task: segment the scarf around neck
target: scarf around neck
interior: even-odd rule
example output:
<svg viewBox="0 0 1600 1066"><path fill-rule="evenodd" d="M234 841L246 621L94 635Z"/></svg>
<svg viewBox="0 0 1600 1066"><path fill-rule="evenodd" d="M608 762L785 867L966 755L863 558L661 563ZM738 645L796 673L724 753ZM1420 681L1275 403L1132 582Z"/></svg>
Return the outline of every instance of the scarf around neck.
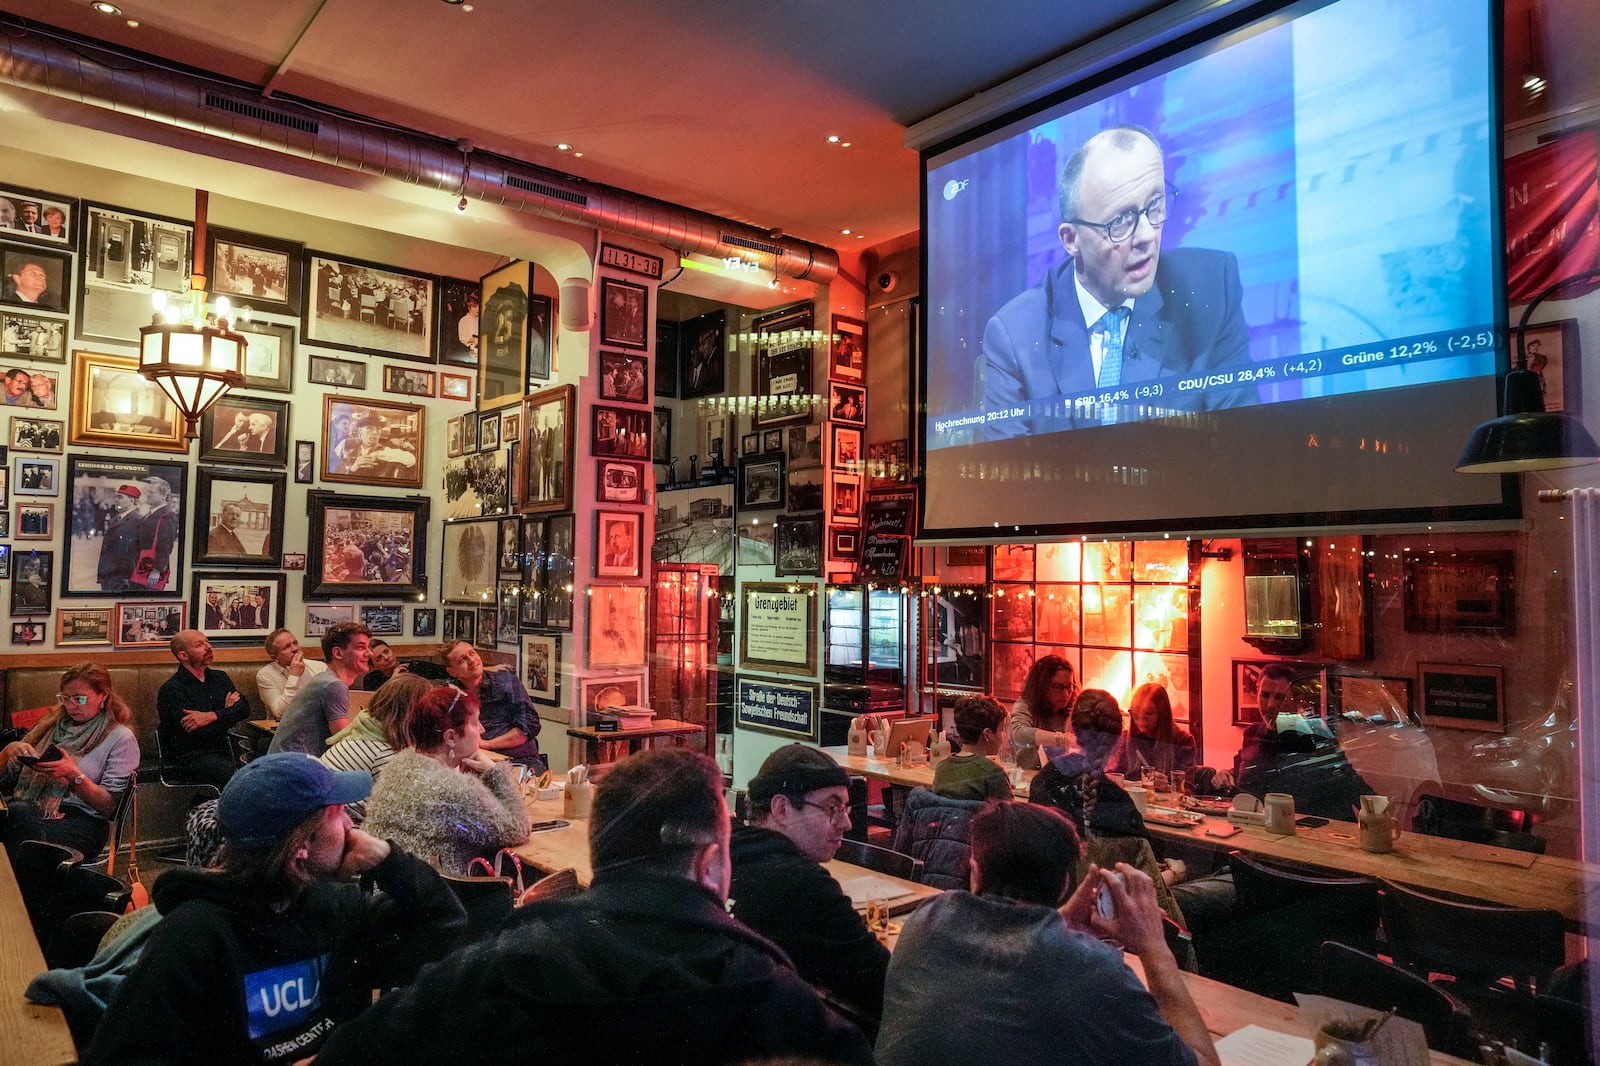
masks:
<svg viewBox="0 0 1600 1066"><path fill-rule="evenodd" d="M101 713L83 723L74 722L68 714L62 711L45 745L55 744L76 759L91 751L103 741L115 722L108 710L102 709ZM30 767L24 767L21 772L17 794L17 798L37 802L52 796L59 798L65 796L69 789L68 785Z"/></svg>

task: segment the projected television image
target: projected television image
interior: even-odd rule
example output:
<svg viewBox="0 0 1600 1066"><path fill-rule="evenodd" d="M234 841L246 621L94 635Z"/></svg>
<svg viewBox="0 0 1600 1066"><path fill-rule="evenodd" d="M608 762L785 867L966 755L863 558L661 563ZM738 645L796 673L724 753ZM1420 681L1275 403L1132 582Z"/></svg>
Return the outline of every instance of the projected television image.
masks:
<svg viewBox="0 0 1600 1066"><path fill-rule="evenodd" d="M1028 527L1185 526L1258 515L1377 515L1423 507L1468 508L1501 505L1501 484L1450 473L1470 427L1495 414L1495 375L1503 347L1503 283L1499 275L1498 130L1491 0L1342 0L1294 7L926 158L927 351L925 442L929 480L927 528L970 529L973 504ZM987 490L1011 480L1096 486L1066 501L1022 494L996 502ZM1280 483L1268 501L1250 488L1252 470Z"/></svg>

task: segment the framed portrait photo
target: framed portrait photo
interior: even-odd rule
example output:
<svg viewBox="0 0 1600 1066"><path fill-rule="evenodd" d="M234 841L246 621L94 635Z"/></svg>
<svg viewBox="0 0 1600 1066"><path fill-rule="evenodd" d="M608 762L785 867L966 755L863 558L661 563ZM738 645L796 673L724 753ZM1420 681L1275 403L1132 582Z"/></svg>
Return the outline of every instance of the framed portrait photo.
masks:
<svg viewBox="0 0 1600 1066"><path fill-rule="evenodd" d="M726 386L726 311L717 310L685 321L680 327L683 398L689 399L722 393Z"/></svg>
<svg viewBox="0 0 1600 1066"><path fill-rule="evenodd" d="M54 551L19 550L15 552L10 598L10 613L14 616L49 616L52 605L51 589L54 576Z"/></svg>
<svg viewBox="0 0 1600 1066"><path fill-rule="evenodd" d="M641 572L641 549L642 515L636 512L598 510L596 514L595 577L637 578Z"/></svg>
<svg viewBox="0 0 1600 1066"><path fill-rule="evenodd" d="M498 449L501 443L500 430L501 416L500 412L488 412L479 414L478 442L479 448L483 450L491 450Z"/></svg>
<svg viewBox="0 0 1600 1066"><path fill-rule="evenodd" d="M643 461L652 454L650 443L653 419L652 411L597 405L592 406L591 452L596 458L617 458Z"/></svg>
<svg viewBox="0 0 1600 1066"><path fill-rule="evenodd" d="M592 668L611 667L641 667L645 664L646 588L642 586L614 585L594 585L590 591L588 613L588 666Z"/></svg>
<svg viewBox="0 0 1600 1066"><path fill-rule="evenodd" d="M289 402L230 394L206 410L201 420L200 459L204 461L283 467L287 463L289 440Z"/></svg>
<svg viewBox="0 0 1600 1066"><path fill-rule="evenodd" d="M527 365L524 392L534 391L547 385L552 371L552 356L553 300L548 296L535 293L529 297L529 331Z"/></svg>
<svg viewBox="0 0 1600 1066"><path fill-rule="evenodd" d="M300 312L303 263L303 245L266 236L208 226L205 271L212 293L226 296L255 310L298 316Z"/></svg>
<svg viewBox="0 0 1600 1066"><path fill-rule="evenodd" d="M524 685L530 696L537 702L553 706L560 706L560 637L556 634L530 634L522 637L522 674Z"/></svg>
<svg viewBox="0 0 1600 1066"><path fill-rule="evenodd" d="M0 243L0 304L43 312L64 312L68 310L73 281L72 256L69 252L10 243Z"/></svg>
<svg viewBox="0 0 1600 1066"><path fill-rule="evenodd" d="M315 442L306 440L295 442L294 479L296 484L313 484L316 470L315 457Z"/></svg>
<svg viewBox="0 0 1600 1066"><path fill-rule="evenodd" d="M311 355L308 361L308 380L312 383L340 389L365 390L367 365L353 361L323 356Z"/></svg>
<svg viewBox="0 0 1600 1066"><path fill-rule="evenodd" d="M437 634L438 611L434 608L418 608L413 610L411 636L419 638L434 638Z"/></svg>
<svg viewBox="0 0 1600 1066"><path fill-rule="evenodd" d="M605 345L641 350L648 349L647 324L649 320L649 289L645 286L602 276L600 283L600 342Z"/></svg>
<svg viewBox="0 0 1600 1066"><path fill-rule="evenodd" d="M832 440L830 466L835 470L856 471L862 462L862 429L835 423L831 428Z"/></svg>
<svg viewBox="0 0 1600 1066"><path fill-rule="evenodd" d="M19 414L11 418L10 449L17 452L34 452L58 454L62 452L65 426L61 420L29 418Z"/></svg>
<svg viewBox="0 0 1600 1066"><path fill-rule="evenodd" d="M58 194L35 189L0 184L0 230L4 230L8 238L50 246L68 248L74 244L79 216L79 200Z"/></svg>
<svg viewBox="0 0 1600 1066"><path fill-rule="evenodd" d="M832 521L840 525L851 526L860 526L863 500L860 474L836 473L831 475L829 507Z"/></svg>
<svg viewBox="0 0 1600 1066"><path fill-rule="evenodd" d="M179 600L153 602L118 603L115 608L113 637L116 647L163 647L168 645L172 637L187 627L187 604Z"/></svg>
<svg viewBox="0 0 1600 1066"><path fill-rule="evenodd" d="M542 586L544 593L545 624L553 628L569 630L573 628L575 576L575 516L571 514L559 514L547 519Z"/></svg>
<svg viewBox="0 0 1600 1066"><path fill-rule="evenodd" d="M783 454L779 453L740 458L738 466L738 485L737 498L739 510L783 509L785 505L785 475Z"/></svg>
<svg viewBox="0 0 1600 1066"><path fill-rule="evenodd" d="M62 580L63 596L104 596L111 593L120 598L169 598L182 593L185 532L188 525L187 463L169 460L115 459L69 454L66 479L69 525L65 571Z"/></svg>
<svg viewBox="0 0 1600 1066"><path fill-rule="evenodd" d="M73 386L69 423L69 444L166 452L188 452L189 444L184 435L187 427L175 406L158 385L139 375L137 358L116 356L96 352L76 351L73 357Z"/></svg>
<svg viewBox="0 0 1600 1066"><path fill-rule="evenodd" d="M113 608L61 608L57 610L56 642L57 646L84 645L108 645L112 643L113 623Z"/></svg>
<svg viewBox="0 0 1600 1066"><path fill-rule="evenodd" d="M572 504L575 392L574 386L561 385L532 394L523 399L521 426L521 483L518 495L520 511L535 513L568 510Z"/></svg>
<svg viewBox="0 0 1600 1066"><path fill-rule="evenodd" d="M55 536L55 518L56 508L54 504L20 500L15 503L16 517L15 539L19 540L44 541L53 540Z"/></svg>
<svg viewBox="0 0 1600 1066"><path fill-rule="evenodd" d="M1582 410L1582 365L1577 319L1566 319L1528 327L1522 335L1528 368L1538 375L1546 412ZM1516 340L1512 339L1512 358L1516 357Z"/></svg>
<svg viewBox="0 0 1600 1066"><path fill-rule="evenodd" d="M430 276L409 273L390 266L335 256L329 253L308 252L302 312L302 335L306 343L352 351L427 362L433 361L434 281Z"/></svg>
<svg viewBox="0 0 1600 1066"><path fill-rule="evenodd" d="M649 368L648 361L643 354L602 351L600 352L601 374L599 394L601 399L640 404L648 402L650 393L648 388Z"/></svg>
<svg viewBox="0 0 1600 1066"><path fill-rule="evenodd" d="M420 397L434 397L436 376L434 372L411 368L386 365L383 369L383 392Z"/></svg>
<svg viewBox="0 0 1600 1066"><path fill-rule="evenodd" d="M115 206L87 202L83 205L86 221L83 237L82 294L77 307L78 337L126 345L137 340L139 328L150 323L153 293L162 291L174 302L184 299L193 271L194 228L191 222L175 218L146 214Z"/></svg>
<svg viewBox="0 0 1600 1066"><path fill-rule="evenodd" d="M18 496L56 496L60 494L60 459L31 456L19 456L15 458L15 472L12 491Z"/></svg>
<svg viewBox="0 0 1600 1066"><path fill-rule="evenodd" d="M478 365L480 289L479 281L453 278L440 278L437 287L438 320L435 328L437 361L442 364L474 368Z"/></svg>
<svg viewBox="0 0 1600 1066"><path fill-rule="evenodd" d="M866 391L864 387L834 382L830 382L829 417L834 421L849 426L864 427L866 419Z"/></svg>
<svg viewBox="0 0 1600 1066"><path fill-rule="evenodd" d="M471 376L441 372L439 392L440 397L468 402L472 400L474 380Z"/></svg>
<svg viewBox="0 0 1600 1066"><path fill-rule="evenodd" d="M422 488L426 411L421 405L366 399L355 400L331 395L324 397L321 479L329 481L385 487L418 489Z"/></svg>
<svg viewBox="0 0 1600 1066"><path fill-rule="evenodd" d="M234 329L246 335L247 347L244 364L245 388L261 391L293 392L293 364L295 329L294 325L269 322L261 320L235 322Z"/></svg>
<svg viewBox="0 0 1600 1066"><path fill-rule="evenodd" d="M515 402L524 395L531 335L530 302L532 291L532 264L525 260L516 260L485 275L480 279L478 390L480 408L492 408Z"/></svg>
<svg viewBox="0 0 1600 1066"><path fill-rule="evenodd" d="M281 472L258 472L201 467L197 471L195 497L194 560L196 564L277 567L282 553L286 487L286 475Z"/></svg>
<svg viewBox="0 0 1600 1066"><path fill-rule="evenodd" d="M866 358L865 324L858 320L834 315L832 322L832 330L829 366L829 379L862 385L865 380Z"/></svg>
<svg viewBox="0 0 1600 1066"><path fill-rule="evenodd" d="M305 600L422 598L427 595L426 553L430 501L424 497L368 497L316 490L308 493L308 543L314 548L308 555L303 594Z"/></svg>
<svg viewBox="0 0 1600 1066"><path fill-rule="evenodd" d="M481 606L475 609L476 616L474 645L479 648L490 650L495 649L498 637L497 625L499 612L494 604L489 606Z"/></svg>
<svg viewBox="0 0 1600 1066"><path fill-rule="evenodd" d="M761 451L761 434L757 432L742 434L739 455L744 456L752 456Z"/></svg>
<svg viewBox="0 0 1600 1066"><path fill-rule="evenodd" d="M447 604L474 605L491 600L495 592L498 533L498 519L488 518L475 520L446 522L443 527L440 575L440 599Z"/></svg>
<svg viewBox="0 0 1600 1066"><path fill-rule="evenodd" d="M446 458L453 458L462 455L462 435L461 430L462 416L456 416L446 420Z"/></svg>
<svg viewBox="0 0 1600 1066"><path fill-rule="evenodd" d="M191 624L214 642L236 644L258 643L275 629L282 626L285 613L285 574L244 575L195 571L190 599Z"/></svg>
<svg viewBox="0 0 1600 1066"><path fill-rule="evenodd" d="M0 313L0 354L11 359L23 359L33 362L42 361L60 363L65 361L66 320L18 311L7 310Z"/></svg>
<svg viewBox="0 0 1600 1066"><path fill-rule="evenodd" d="M653 464L668 464L671 458L673 414L670 408L656 407L653 412L653 424L651 458Z"/></svg>

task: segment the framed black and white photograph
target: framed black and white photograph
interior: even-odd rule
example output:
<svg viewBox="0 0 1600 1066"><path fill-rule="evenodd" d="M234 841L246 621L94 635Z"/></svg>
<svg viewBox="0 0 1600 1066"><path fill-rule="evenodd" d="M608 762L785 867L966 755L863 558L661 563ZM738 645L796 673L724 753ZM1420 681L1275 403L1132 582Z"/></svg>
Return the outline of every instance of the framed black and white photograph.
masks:
<svg viewBox="0 0 1600 1066"><path fill-rule="evenodd" d="M860 475L834 472L831 477L830 507L831 521L836 524L846 526L860 526L863 500Z"/></svg>
<svg viewBox="0 0 1600 1066"><path fill-rule="evenodd" d="M556 634L531 634L522 637L522 675L524 686L529 694L536 702L553 706L560 706L560 637Z"/></svg>
<svg viewBox="0 0 1600 1066"><path fill-rule="evenodd" d="M480 289L479 281L453 278L440 278L437 287L438 320L435 333L437 361L442 364L474 368L478 366Z"/></svg>
<svg viewBox="0 0 1600 1066"><path fill-rule="evenodd" d="M573 626L575 569L575 515L562 514L550 517L547 521L544 560L544 576L545 624L553 628L571 630Z"/></svg>
<svg viewBox="0 0 1600 1066"><path fill-rule="evenodd" d="M157 602L118 603L115 608L114 621L114 642L117 647L167 647L172 637L187 627L187 604L179 599Z"/></svg>
<svg viewBox="0 0 1600 1066"><path fill-rule="evenodd" d="M433 362L434 280L428 276L409 273L390 266L339 257L320 252L309 252L301 330L305 343L363 353Z"/></svg>
<svg viewBox="0 0 1600 1066"><path fill-rule="evenodd" d="M331 627L338 624L354 622L356 618L356 606L352 604L307 604L304 609L304 636L309 640L315 640L326 634Z"/></svg>
<svg viewBox="0 0 1600 1066"><path fill-rule="evenodd" d="M477 413L469 413L462 416L461 425L461 442L463 454L478 451L478 431L479 419Z"/></svg>
<svg viewBox="0 0 1600 1066"><path fill-rule="evenodd" d="M726 311L717 310L688 320L680 324L682 394L685 399L721 394L726 387Z"/></svg>
<svg viewBox="0 0 1600 1066"><path fill-rule="evenodd" d="M60 420L31 418L13 414L11 424L10 447L12 451L60 454L63 450L64 423Z"/></svg>
<svg viewBox="0 0 1600 1066"><path fill-rule="evenodd" d="M154 292L163 292L172 303L184 300L193 272L193 223L177 218L145 214L109 205L85 202L86 228L83 235L82 294L77 307L78 337L128 345L137 339L139 328L150 323Z"/></svg>
<svg viewBox="0 0 1600 1066"><path fill-rule="evenodd" d="M200 460L205 461L282 467L287 463L289 439L289 402L230 394L206 410L200 425Z"/></svg>
<svg viewBox="0 0 1600 1066"><path fill-rule="evenodd" d="M285 615L285 575L281 573L240 575L221 572L195 571L190 599L191 624L215 643L240 644L259 643L275 629L282 627Z"/></svg>
<svg viewBox="0 0 1600 1066"><path fill-rule="evenodd" d="M295 316L300 314L303 262L303 245L260 235L210 226L207 231L206 274L212 294L228 296L234 303L247 306L254 311L266 311Z"/></svg>
<svg viewBox="0 0 1600 1066"><path fill-rule="evenodd" d="M383 392L418 397L432 397L435 393L436 374L430 371L387 365L383 368Z"/></svg>
<svg viewBox="0 0 1600 1066"><path fill-rule="evenodd" d="M642 561L641 535L642 529L642 515L637 512L598 510L596 514L595 577L637 578L641 575Z"/></svg>
<svg viewBox="0 0 1600 1066"><path fill-rule="evenodd" d="M516 648L518 630L517 625L518 611L521 589L519 583L509 582L498 585L497 602L497 615L495 627L496 640L498 644L508 644Z"/></svg>
<svg viewBox="0 0 1600 1066"><path fill-rule="evenodd" d="M434 638L437 634L438 611L434 608L415 608L412 613L412 622L411 635L415 638Z"/></svg>
<svg viewBox="0 0 1600 1066"><path fill-rule="evenodd" d="M0 354L9 358L60 363L65 361L66 320L10 310L0 313Z"/></svg>
<svg viewBox="0 0 1600 1066"><path fill-rule="evenodd" d="M782 454L764 455L741 458L738 465L738 510L784 509L785 504L785 477L784 460Z"/></svg>
<svg viewBox="0 0 1600 1066"><path fill-rule="evenodd" d="M473 605L490 601L494 594L496 579L496 555L498 535L498 519L488 519L446 522L443 527L440 579L440 599L447 604Z"/></svg>
<svg viewBox="0 0 1600 1066"><path fill-rule="evenodd" d="M338 389L349 389L362 390L366 388L366 364L348 360L325 356L311 355L308 360L308 379L310 383L323 385Z"/></svg>
<svg viewBox="0 0 1600 1066"><path fill-rule="evenodd" d="M11 623L11 643L15 645L26 645L43 644L45 637L46 622L25 621Z"/></svg>
<svg viewBox="0 0 1600 1066"><path fill-rule="evenodd" d="M476 607L475 638L474 643L476 647L488 650L494 650L498 639L497 625L498 619L497 605Z"/></svg>
<svg viewBox="0 0 1600 1066"><path fill-rule="evenodd" d="M830 465L833 469L853 472L857 470L862 461L862 444L863 430L840 424L831 425L832 445L830 452Z"/></svg>
<svg viewBox="0 0 1600 1066"><path fill-rule="evenodd" d="M668 464L671 459L673 413L669 407L655 407L653 415L652 452L651 460L655 464Z"/></svg>
<svg viewBox="0 0 1600 1066"><path fill-rule="evenodd" d="M600 282L600 342L604 345L642 350L648 348L647 324L649 320L648 287L603 276Z"/></svg>
<svg viewBox="0 0 1600 1066"><path fill-rule="evenodd" d="M422 405L366 399L356 400L324 395L322 467L320 475L323 480L380 487L418 489L422 488L426 411Z"/></svg>
<svg viewBox="0 0 1600 1066"><path fill-rule="evenodd" d="M641 585L594 585L590 589L587 617L587 665L591 668L613 668L642 667L646 661L645 637L646 631L646 588Z"/></svg>
<svg viewBox="0 0 1600 1066"><path fill-rule="evenodd" d="M508 512L509 465L507 452L503 450L477 452L444 460L445 519L449 521L504 514Z"/></svg>
<svg viewBox="0 0 1600 1066"><path fill-rule="evenodd" d="M49 246L72 247L79 216L79 201L59 194L21 187L0 184L0 230L6 231L6 236Z"/></svg>
<svg viewBox="0 0 1600 1066"><path fill-rule="evenodd" d="M67 252L3 242L0 246L0 303L32 310L55 312L64 312L68 309L73 280L71 255Z"/></svg>
<svg viewBox="0 0 1600 1066"><path fill-rule="evenodd" d="M501 414L497 411L493 412L481 413L478 417L478 445L481 450L494 450L499 448L501 443L500 428Z"/></svg>
<svg viewBox="0 0 1600 1066"><path fill-rule="evenodd" d="M808 467L797 470L791 469L787 471L787 493L786 508L792 512L822 511L824 507L825 475L822 467Z"/></svg>
<svg viewBox="0 0 1600 1066"><path fill-rule="evenodd" d="M528 349L524 391L531 392L547 386L552 372L553 314L553 300L548 296L535 293L529 296L528 339Z"/></svg>
<svg viewBox="0 0 1600 1066"><path fill-rule="evenodd" d="M600 351L601 373L599 394L601 399L640 404L648 403L649 398L648 382L649 372L648 361L643 354Z"/></svg>
<svg viewBox="0 0 1600 1066"><path fill-rule="evenodd" d="M18 496L56 496L60 494L60 459L29 456L20 456L15 459L15 472L12 491Z"/></svg>
<svg viewBox="0 0 1600 1066"><path fill-rule="evenodd" d="M455 639L462 640L475 645L477 609L458 609L450 612L455 618Z"/></svg>
<svg viewBox="0 0 1600 1066"><path fill-rule="evenodd" d="M113 459L69 454L66 479L69 528L61 592L67 596L103 596L111 592L122 598L171 597L182 593L185 534L188 524L187 463L165 460Z"/></svg>
<svg viewBox="0 0 1600 1066"><path fill-rule="evenodd" d="M440 372L439 395L443 398L471 402L474 378L467 375Z"/></svg>
<svg viewBox="0 0 1600 1066"><path fill-rule="evenodd" d="M276 323L260 320L235 322L234 328L246 336L247 346L243 370L246 388L260 391L293 392L293 364L295 329L293 325Z"/></svg>
<svg viewBox="0 0 1600 1066"><path fill-rule="evenodd" d="M832 420L849 426L864 427L866 419L866 389L858 386L833 382L830 386L829 416Z"/></svg>
<svg viewBox="0 0 1600 1066"><path fill-rule="evenodd" d="M14 572L10 596L10 612L12 616L49 616L52 606L52 584L54 576L54 552L17 549L14 554Z"/></svg>
<svg viewBox="0 0 1600 1066"><path fill-rule="evenodd" d="M310 484L314 482L316 469L315 458L315 451L316 445L314 441L305 440L295 442L294 479L296 484Z"/></svg>
<svg viewBox="0 0 1600 1066"><path fill-rule="evenodd" d="M758 431L742 435L741 439L740 456L752 456L761 451L761 435Z"/></svg>
<svg viewBox="0 0 1600 1066"><path fill-rule="evenodd" d="M426 552L430 502L426 497L359 496L316 490L308 493L309 520L307 538L313 549L309 554L304 580L303 600L424 598L427 594Z"/></svg>
<svg viewBox="0 0 1600 1066"><path fill-rule="evenodd" d="M823 571L823 522L820 513L806 516L779 516L776 520L774 556L775 576L820 576Z"/></svg>
<svg viewBox="0 0 1600 1066"><path fill-rule="evenodd" d="M499 576L502 582L521 583L523 568L521 534L521 521L515 517L500 520L497 533L498 552L497 561Z"/></svg>
<svg viewBox="0 0 1600 1066"><path fill-rule="evenodd" d="M781 451L783 447L783 430L764 430L762 434L762 451L769 452Z"/></svg>
<svg viewBox="0 0 1600 1066"><path fill-rule="evenodd" d="M446 420L446 458L454 458L460 456L463 450L462 445L462 416L457 416Z"/></svg>
<svg viewBox="0 0 1600 1066"><path fill-rule="evenodd" d="M485 275L480 279L478 390L480 408L492 408L515 402L524 395L531 335L530 300L532 292L532 266L527 260L516 260Z"/></svg>
<svg viewBox="0 0 1600 1066"><path fill-rule="evenodd" d="M190 444L185 438L186 425L177 408L158 385L138 374L138 359L88 351L73 352L73 389L70 399L69 444L112 448L187 453ZM28 371L30 389L41 387L37 380L44 372ZM12 376L7 373L7 391L12 387ZM48 406L54 408L54 385Z"/></svg>
<svg viewBox="0 0 1600 1066"><path fill-rule="evenodd" d="M618 460L598 460L597 465L596 492L597 503L644 503L644 491L645 469L642 464Z"/></svg>
<svg viewBox="0 0 1600 1066"><path fill-rule="evenodd" d="M369 628L374 636L398 636L404 634L403 618L404 614L404 607L397 604L358 604L358 620Z"/></svg>
<svg viewBox="0 0 1600 1066"><path fill-rule="evenodd" d="M13 367L4 370L3 378L4 392L7 400L15 400L12 405L27 409L56 410L59 402L59 374L55 371L49 371L34 367L28 368Z"/></svg>
<svg viewBox="0 0 1600 1066"><path fill-rule="evenodd" d="M810 304L805 304L763 315L753 323L757 337L756 366L756 404L753 415L753 426L759 428L800 423L810 420L812 411L813 349L813 313Z"/></svg>
<svg viewBox="0 0 1600 1066"><path fill-rule="evenodd" d="M286 488L286 476L280 472L229 470L203 466L197 469L195 495L194 560L195 564L276 567L282 555Z"/></svg>
<svg viewBox="0 0 1600 1066"><path fill-rule="evenodd" d="M18 500L15 505L16 517L16 540L46 541L55 539L55 504Z"/></svg>
<svg viewBox="0 0 1600 1066"><path fill-rule="evenodd" d="M858 320L834 315L832 322L832 331L829 366L829 379L860 384L865 382L866 360L865 324Z"/></svg>
<svg viewBox="0 0 1600 1066"><path fill-rule="evenodd" d="M815 423L803 425L788 427L786 431L787 445L787 460L789 468L796 468L822 465L822 426Z"/></svg>
<svg viewBox="0 0 1600 1066"><path fill-rule="evenodd" d="M594 405L592 409L591 452L597 458L617 458L644 461L652 454L650 445L653 416L651 411Z"/></svg>
<svg viewBox="0 0 1600 1066"><path fill-rule="evenodd" d="M677 398L679 394L679 360L681 331L679 322L658 318L656 322L655 365L653 396L660 398Z"/></svg>

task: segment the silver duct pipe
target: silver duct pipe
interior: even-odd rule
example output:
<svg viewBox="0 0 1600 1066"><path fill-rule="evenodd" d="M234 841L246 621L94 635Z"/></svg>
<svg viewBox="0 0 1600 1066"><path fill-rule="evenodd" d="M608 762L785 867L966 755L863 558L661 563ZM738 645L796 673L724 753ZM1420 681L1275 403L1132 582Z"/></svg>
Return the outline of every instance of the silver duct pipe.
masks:
<svg viewBox="0 0 1600 1066"><path fill-rule="evenodd" d="M686 253L755 257L778 274L818 283L830 282L840 267L836 250L513 159L475 151L463 190L463 153L455 143L283 98L264 99L250 86L170 68L92 40L12 23L0 38L0 81L42 94L361 173L439 190L445 197L464 195L534 216L635 235Z"/></svg>

